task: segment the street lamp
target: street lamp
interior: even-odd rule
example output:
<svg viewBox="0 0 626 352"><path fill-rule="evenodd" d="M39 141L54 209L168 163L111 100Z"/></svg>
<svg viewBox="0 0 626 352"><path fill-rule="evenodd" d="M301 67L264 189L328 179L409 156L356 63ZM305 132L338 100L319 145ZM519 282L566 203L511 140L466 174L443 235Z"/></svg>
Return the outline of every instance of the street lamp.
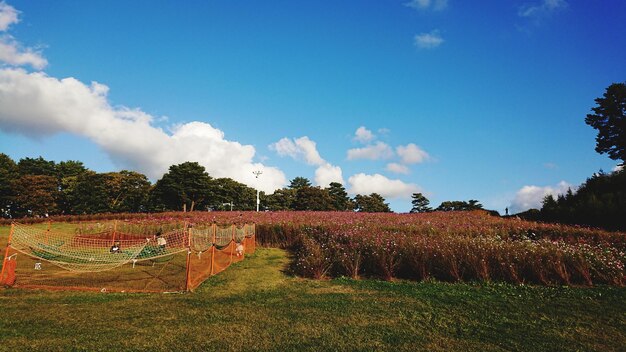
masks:
<svg viewBox="0 0 626 352"><path fill-rule="evenodd" d="M258 213L259 209L260 200L259 197L258 177L262 174L262 171L258 170L257 171L253 171L253 175L254 173L256 180L257 178L257 188L256 205L256 210Z"/></svg>

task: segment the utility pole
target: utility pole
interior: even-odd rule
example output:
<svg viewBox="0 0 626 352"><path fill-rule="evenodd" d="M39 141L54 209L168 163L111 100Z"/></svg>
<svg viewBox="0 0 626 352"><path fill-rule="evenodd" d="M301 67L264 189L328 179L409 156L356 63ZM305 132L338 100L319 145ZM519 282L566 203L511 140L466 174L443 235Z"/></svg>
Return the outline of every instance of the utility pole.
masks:
<svg viewBox="0 0 626 352"><path fill-rule="evenodd" d="M259 209L260 200L259 197L259 192L258 179L259 177L262 173L262 171L258 170L257 171L253 171L253 175L254 174L256 179L257 179L256 185L257 189L256 204L256 210L258 213Z"/></svg>

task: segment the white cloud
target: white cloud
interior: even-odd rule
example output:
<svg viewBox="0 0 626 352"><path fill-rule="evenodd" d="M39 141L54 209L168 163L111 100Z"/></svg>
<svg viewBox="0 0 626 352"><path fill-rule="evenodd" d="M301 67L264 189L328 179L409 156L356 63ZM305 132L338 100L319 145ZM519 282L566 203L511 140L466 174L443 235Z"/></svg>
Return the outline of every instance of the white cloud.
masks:
<svg viewBox="0 0 626 352"><path fill-rule="evenodd" d="M556 186L545 186L543 187L531 185L525 186L518 190L511 204L511 212L516 213L524 211L532 208L539 209L541 208L543 199L548 195L552 195L556 197L557 195L566 193L568 189L575 189L572 185L564 181L560 181Z"/></svg>
<svg viewBox="0 0 626 352"><path fill-rule="evenodd" d="M317 168L315 172L315 182L317 186L328 187L331 182L337 182L341 184L345 184L342 175L342 169L338 166L334 166L329 163L325 163Z"/></svg>
<svg viewBox="0 0 626 352"><path fill-rule="evenodd" d="M20 66L29 65L36 69L43 69L48 63L46 59L38 52L30 48L21 48L21 45L11 37L6 35L0 37L0 61L12 66Z"/></svg>
<svg viewBox="0 0 626 352"><path fill-rule="evenodd" d="M394 173L405 174L409 174L409 168L405 165L397 163L390 163L386 165L386 170Z"/></svg>
<svg viewBox="0 0 626 352"><path fill-rule="evenodd" d="M140 110L123 107L112 107L107 99L108 87L95 82L88 86L73 78L56 79L41 72L29 73L22 69L0 69L0 129L33 137L40 137L65 132L88 138L102 148L118 166L142 172L152 179L160 178L169 166L187 161L195 161L206 167L207 171L214 177L229 177L253 187L257 185L252 171L261 169L263 173L257 184L262 191L271 192L287 183L284 173L276 168L253 162L255 147L224 139L225 133L205 122L192 122L174 126L169 134L153 125L154 117Z"/></svg>
<svg viewBox="0 0 626 352"><path fill-rule="evenodd" d="M0 4L0 32L7 31L10 25L20 22L18 17L19 11L2 1Z"/></svg>
<svg viewBox="0 0 626 352"><path fill-rule="evenodd" d="M316 142L312 141L306 136L295 139L283 138L277 142L270 145L269 148L275 151L281 156L288 156L294 159L303 161L310 165L318 166L315 172L315 184L322 187L327 187L332 182L337 182L344 184L341 167L333 165L325 161L320 155L316 148Z"/></svg>
<svg viewBox="0 0 626 352"><path fill-rule="evenodd" d="M522 5L518 10L518 16L526 18L530 18L537 19L548 16L555 11L563 9L568 7L568 3L564 0L544 0L539 3L527 3Z"/></svg>
<svg viewBox="0 0 626 352"><path fill-rule="evenodd" d="M375 139L375 135L369 130L366 127L362 126L355 131L355 136L353 139L361 143L365 144L370 142Z"/></svg>
<svg viewBox="0 0 626 352"><path fill-rule="evenodd" d="M439 11L447 8L448 0L413 0L403 5L410 7L414 9L419 10L431 9L435 11Z"/></svg>
<svg viewBox="0 0 626 352"><path fill-rule="evenodd" d="M612 171L615 172L617 172L623 170L623 165L618 165L614 167Z"/></svg>
<svg viewBox="0 0 626 352"><path fill-rule="evenodd" d="M11 36L7 34L0 35L0 62L12 66L20 66L29 65L36 69L43 69L47 64L47 60L37 51L31 48L25 48ZM18 16L19 12L14 8L4 2L0 2L0 32L6 32L11 25L19 22Z"/></svg>
<svg viewBox="0 0 626 352"><path fill-rule="evenodd" d="M418 48L425 49L432 49L437 47L441 45L444 41L440 34L438 30L434 30L429 33L422 33L415 35L414 39L414 43Z"/></svg>
<svg viewBox="0 0 626 352"><path fill-rule="evenodd" d="M276 151L280 156L289 156L297 160L303 160L310 165L316 165L318 166L324 164L325 162L321 157L316 148L316 142L312 141L306 136L292 140L288 138L283 138L277 142L269 146L269 148Z"/></svg>
<svg viewBox="0 0 626 352"><path fill-rule="evenodd" d="M412 143L405 146L400 146L396 147L396 152L400 157L402 163L407 164L415 164L424 162L430 158L429 154L418 146Z"/></svg>
<svg viewBox="0 0 626 352"><path fill-rule="evenodd" d="M377 193L387 198L401 198L405 199L411 197L412 193L421 192L420 188L416 185L411 183L406 183L400 180L393 180L379 174L370 175L362 173L360 173L350 177L348 181L350 185L349 193L356 194L368 195L372 193Z"/></svg>
<svg viewBox="0 0 626 352"><path fill-rule="evenodd" d="M348 150L347 155L348 160L363 159L377 160L382 159L387 159L392 157L394 153L390 146L382 142L377 142L376 144L367 146L362 148L356 148Z"/></svg>

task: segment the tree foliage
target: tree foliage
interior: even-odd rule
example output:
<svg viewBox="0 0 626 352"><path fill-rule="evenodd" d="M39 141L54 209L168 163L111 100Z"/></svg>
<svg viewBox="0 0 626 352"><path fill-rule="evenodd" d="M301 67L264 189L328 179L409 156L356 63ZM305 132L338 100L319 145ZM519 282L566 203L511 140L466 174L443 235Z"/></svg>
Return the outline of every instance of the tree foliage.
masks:
<svg viewBox="0 0 626 352"><path fill-rule="evenodd" d="M439 211L459 211L480 210L484 207L476 200L471 200L467 201L444 201L434 210Z"/></svg>
<svg viewBox="0 0 626 352"><path fill-rule="evenodd" d="M234 210L252 210L256 208L256 190L230 178L219 178L210 180L210 188L209 193L203 205L212 210L230 210L231 208Z"/></svg>
<svg viewBox="0 0 626 352"><path fill-rule="evenodd" d="M392 212L388 205L385 201L384 197L376 193L373 193L369 195L356 195L354 200L355 206L355 210L359 212Z"/></svg>
<svg viewBox="0 0 626 352"><path fill-rule="evenodd" d="M622 83L614 83L609 86L603 96L594 100L598 105L592 109L595 114L588 114L584 121L598 131L596 139L596 151L601 154L607 153L612 160L621 160L622 165L626 159L626 84Z"/></svg>
<svg viewBox="0 0 626 352"><path fill-rule="evenodd" d="M57 176L57 171L56 166L54 161L49 161L40 156L41 157L35 158L31 158L27 157L20 160L17 165L18 169L20 175L36 175Z"/></svg>
<svg viewBox="0 0 626 352"><path fill-rule="evenodd" d="M297 177L293 179L290 182L289 188L297 190L298 189L304 187L310 187L312 186L311 182L307 178L301 177Z"/></svg>
<svg viewBox="0 0 626 352"><path fill-rule="evenodd" d="M293 189L289 188L283 188L275 191L271 194L265 197L265 205L268 210L275 211L292 210L297 191Z"/></svg>
<svg viewBox="0 0 626 352"><path fill-rule="evenodd" d="M422 193L413 193L412 196L412 208L409 212L414 213L429 212L433 209L429 206L430 202Z"/></svg>
<svg viewBox="0 0 626 352"><path fill-rule="evenodd" d="M343 185L337 182L330 182L328 189L328 193L332 200L332 209L339 211L344 211L353 210L354 206L353 202L348 195Z"/></svg>
<svg viewBox="0 0 626 352"><path fill-rule="evenodd" d="M157 208L162 206L166 210L186 210L193 211L196 205L206 200L210 193L211 185L211 178L205 170L205 168L196 162L186 162L184 163L170 166L169 170L161 179L157 181L152 191L152 202L157 204Z"/></svg>
<svg viewBox="0 0 626 352"><path fill-rule="evenodd" d="M15 203L18 205L16 211L16 215L23 215L46 216L58 213L57 203L58 195L57 178L53 176L43 175L22 175L15 181Z"/></svg>
<svg viewBox="0 0 626 352"><path fill-rule="evenodd" d="M304 186L297 189L292 209L302 211L306 210L313 211L326 211L333 210L333 200L330 196L328 190L317 187Z"/></svg>
<svg viewBox="0 0 626 352"><path fill-rule="evenodd" d="M15 190L15 181L18 176L18 171L17 164L7 155L3 153L0 153L0 216L5 217L9 217L11 214L11 208L14 204Z"/></svg>
<svg viewBox="0 0 626 352"><path fill-rule="evenodd" d="M609 174L602 172L596 173L580 186L576 192L569 190L564 195L560 195L555 199L551 194L545 198L540 212L525 214L527 218L538 220L607 228L613 230L626 230L626 183L626 173L623 169Z"/></svg>

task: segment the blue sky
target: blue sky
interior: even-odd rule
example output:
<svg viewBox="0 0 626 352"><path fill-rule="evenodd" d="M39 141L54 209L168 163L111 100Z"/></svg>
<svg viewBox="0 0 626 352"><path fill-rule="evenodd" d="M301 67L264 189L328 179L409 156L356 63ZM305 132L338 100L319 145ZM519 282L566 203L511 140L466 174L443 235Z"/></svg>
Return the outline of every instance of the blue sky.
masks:
<svg viewBox="0 0 626 352"><path fill-rule="evenodd" d="M0 150L15 159L40 156L54 160L81 160L90 168L101 172L128 169L144 172L156 181L171 164L191 160L201 162L214 177L227 176L255 186L252 170L263 169L258 186L269 191L303 175L319 185L337 179L354 193L382 192L397 212L410 210L410 192L424 192L434 206L445 200L479 199L487 208L523 210L537 203L544 195L575 187L600 168L610 172L617 163L595 152L595 131L583 119L610 83L626 81L626 1L615 0L598 2L554 0L504 1L407 0L318 2L304 1L3 1L0 19Z"/></svg>

